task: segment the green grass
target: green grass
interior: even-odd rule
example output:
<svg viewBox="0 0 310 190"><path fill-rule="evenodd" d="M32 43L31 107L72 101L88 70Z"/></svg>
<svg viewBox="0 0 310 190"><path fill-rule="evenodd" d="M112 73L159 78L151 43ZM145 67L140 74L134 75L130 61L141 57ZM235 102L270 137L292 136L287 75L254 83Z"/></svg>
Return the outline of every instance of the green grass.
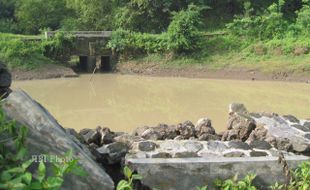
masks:
<svg viewBox="0 0 310 190"><path fill-rule="evenodd" d="M173 67L175 68L201 65L206 66L210 69L218 70L226 68L239 69L253 69L268 73L285 71L283 72L293 72L297 73L310 74L310 54L306 52L300 55L294 55L294 49L300 47L301 47L310 49L310 39L306 38L288 38L280 40L258 41L243 40L239 38L227 35L221 35L210 38L206 38L202 43L202 49L189 55L176 55L150 54L146 56L141 56L132 60L138 64L147 63L156 63L160 64L164 67Z"/></svg>

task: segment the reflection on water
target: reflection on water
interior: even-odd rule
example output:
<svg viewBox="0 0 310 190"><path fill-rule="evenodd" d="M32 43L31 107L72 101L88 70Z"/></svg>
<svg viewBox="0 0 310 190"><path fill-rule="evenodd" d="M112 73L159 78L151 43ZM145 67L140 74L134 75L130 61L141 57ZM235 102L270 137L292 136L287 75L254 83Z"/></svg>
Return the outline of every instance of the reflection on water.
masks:
<svg viewBox="0 0 310 190"><path fill-rule="evenodd" d="M188 120L195 122L202 117L208 117L212 119L213 125L217 131L225 130L228 114L228 104L234 102L241 102L245 104L250 111L268 111L277 112L283 114L292 114L302 118L310 118L310 85L298 83L245 81L223 80L203 79L169 78L150 77L119 75L115 74L98 74L93 77L92 82L90 82L90 75L83 75L78 78L59 79L24 81L15 81L13 87L23 89L49 110L64 127L77 129L88 128L94 128L99 125L109 127L115 131L131 131L135 128L142 125L148 125L153 126L161 122L169 124L174 124Z"/></svg>

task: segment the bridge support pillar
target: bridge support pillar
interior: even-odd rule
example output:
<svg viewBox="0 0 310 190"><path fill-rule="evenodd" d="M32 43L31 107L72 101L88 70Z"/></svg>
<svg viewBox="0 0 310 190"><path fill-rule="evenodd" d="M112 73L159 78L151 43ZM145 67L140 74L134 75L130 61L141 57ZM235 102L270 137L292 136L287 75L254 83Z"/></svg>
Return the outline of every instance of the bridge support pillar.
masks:
<svg viewBox="0 0 310 190"><path fill-rule="evenodd" d="M87 72L92 73L96 66L96 56L88 56L87 59Z"/></svg>

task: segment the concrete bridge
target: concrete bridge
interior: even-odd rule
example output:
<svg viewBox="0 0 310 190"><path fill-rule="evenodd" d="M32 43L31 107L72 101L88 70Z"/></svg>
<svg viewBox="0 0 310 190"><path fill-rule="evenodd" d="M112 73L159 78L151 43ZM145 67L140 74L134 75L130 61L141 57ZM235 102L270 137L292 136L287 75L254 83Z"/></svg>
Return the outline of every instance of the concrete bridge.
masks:
<svg viewBox="0 0 310 190"><path fill-rule="evenodd" d="M72 35L74 37L75 41L73 49L71 49L71 56L79 56L79 62L78 67L82 70L88 72L93 72L95 68L99 69L106 72L111 70L113 65L116 61L116 59L113 55L110 49L106 48L106 45L111 36L112 31L69 31L65 33ZM50 31L45 33L45 38L47 39L52 38L56 35L57 31Z"/></svg>

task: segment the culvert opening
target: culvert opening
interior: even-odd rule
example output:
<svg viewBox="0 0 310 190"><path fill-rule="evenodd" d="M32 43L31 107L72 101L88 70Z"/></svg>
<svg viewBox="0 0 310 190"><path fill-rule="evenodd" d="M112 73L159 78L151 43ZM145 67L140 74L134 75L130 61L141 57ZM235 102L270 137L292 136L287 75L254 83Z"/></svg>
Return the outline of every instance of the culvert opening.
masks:
<svg viewBox="0 0 310 190"><path fill-rule="evenodd" d="M103 72L110 72L112 69L111 63L110 56L101 56L101 64L100 71Z"/></svg>
<svg viewBox="0 0 310 190"><path fill-rule="evenodd" d="M88 61L87 56L79 56L79 61L77 65L77 70L81 72L85 72L87 71L87 67Z"/></svg>

